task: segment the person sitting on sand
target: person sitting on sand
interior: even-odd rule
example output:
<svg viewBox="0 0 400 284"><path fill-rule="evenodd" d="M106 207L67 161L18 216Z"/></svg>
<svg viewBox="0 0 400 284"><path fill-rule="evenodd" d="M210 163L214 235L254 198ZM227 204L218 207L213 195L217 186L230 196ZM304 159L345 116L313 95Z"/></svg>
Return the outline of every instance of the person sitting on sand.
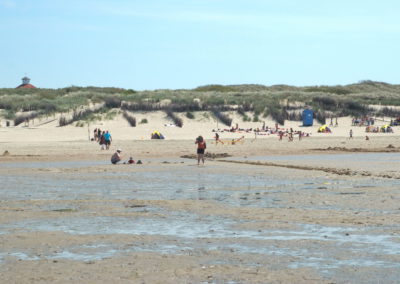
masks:
<svg viewBox="0 0 400 284"><path fill-rule="evenodd" d="M135 162L131 156L128 161L128 164L134 164Z"/></svg>
<svg viewBox="0 0 400 284"><path fill-rule="evenodd" d="M121 161L122 155L121 157L121 152L123 152L119 149L118 148L114 154L113 154L111 158L111 162L112 164L116 164Z"/></svg>
<svg viewBox="0 0 400 284"><path fill-rule="evenodd" d="M206 147L206 144L202 136L198 136L195 142L196 145L197 143L197 148L198 162L198 166L200 163L200 161L201 159L204 166L204 155Z"/></svg>

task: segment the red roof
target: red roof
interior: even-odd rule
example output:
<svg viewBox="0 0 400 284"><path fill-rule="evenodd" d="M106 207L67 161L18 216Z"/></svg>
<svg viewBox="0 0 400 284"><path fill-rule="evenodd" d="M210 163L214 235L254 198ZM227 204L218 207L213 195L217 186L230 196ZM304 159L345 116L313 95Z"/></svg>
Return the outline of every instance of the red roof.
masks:
<svg viewBox="0 0 400 284"><path fill-rule="evenodd" d="M36 88L34 85L30 84L22 84L17 87L18 88Z"/></svg>

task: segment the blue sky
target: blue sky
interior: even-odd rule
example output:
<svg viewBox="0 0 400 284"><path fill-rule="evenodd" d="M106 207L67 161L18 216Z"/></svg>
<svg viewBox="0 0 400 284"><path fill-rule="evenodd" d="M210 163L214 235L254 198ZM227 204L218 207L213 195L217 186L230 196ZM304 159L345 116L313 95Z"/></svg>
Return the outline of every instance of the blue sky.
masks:
<svg viewBox="0 0 400 284"><path fill-rule="evenodd" d="M347 84L369 79L391 83L399 83L400 49L400 1L344 0L175 0L98 0L0 0L0 88L18 86L23 75L28 75L36 86L46 88L60 88L70 86L103 86L129 88L139 90L192 88L208 84L285 84L298 86Z"/></svg>

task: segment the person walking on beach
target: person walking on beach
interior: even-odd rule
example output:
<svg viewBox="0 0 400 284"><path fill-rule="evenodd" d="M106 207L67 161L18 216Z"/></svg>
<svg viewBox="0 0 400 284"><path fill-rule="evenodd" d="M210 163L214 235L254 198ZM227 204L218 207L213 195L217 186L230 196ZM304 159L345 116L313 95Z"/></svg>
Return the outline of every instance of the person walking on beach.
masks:
<svg viewBox="0 0 400 284"><path fill-rule="evenodd" d="M349 134L349 139L352 139L353 137L353 133L352 129L350 129Z"/></svg>
<svg viewBox="0 0 400 284"><path fill-rule="evenodd" d="M106 146L106 150L108 150L111 144L112 140L111 134L110 134L108 130L107 130L105 134L104 133L105 144Z"/></svg>
<svg viewBox="0 0 400 284"><path fill-rule="evenodd" d="M113 154L111 158L111 162L112 164L116 164L121 161L122 158L121 153L122 151L119 149L118 148L114 154Z"/></svg>
<svg viewBox="0 0 400 284"><path fill-rule="evenodd" d="M195 142L196 145L197 143L197 151L198 161L198 165L200 165L200 159L202 162L204 166L204 155L206 147L206 144L202 136L200 136L202 135L198 136Z"/></svg>
<svg viewBox="0 0 400 284"><path fill-rule="evenodd" d="M278 136L279 134L279 141L282 141L283 135L284 135L283 131L279 131Z"/></svg>
<svg viewBox="0 0 400 284"><path fill-rule="evenodd" d="M101 147L101 150L105 150L106 148L105 134L104 130L99 137L99 143Z"/></svg>
<svg viewBox="0 0 400 284"><path fill-rule="evenodd" d="M220 139L219 134L217 133L215 133L215 144L217 145L219 143L224 144Z"/></svg>

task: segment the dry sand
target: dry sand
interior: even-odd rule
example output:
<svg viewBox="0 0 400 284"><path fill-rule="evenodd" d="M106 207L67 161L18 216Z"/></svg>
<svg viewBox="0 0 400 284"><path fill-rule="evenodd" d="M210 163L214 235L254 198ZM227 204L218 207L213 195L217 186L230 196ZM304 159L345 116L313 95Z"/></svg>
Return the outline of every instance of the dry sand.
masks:
<svg viewBox="0 0 400 284"><path fill-rule="evenodd" d="M342 154L368 153L397 154L400 150L400 129L395 128L395 134L370 134L370 141L365 140L364 128L353 127L355 139L349 140L350 118L339 118L339 128L333 128L333 134L318 134L315 127L305 129L312 135L300 141L278 141L278 136L256 137L251 132L243 142L235 145L215 145L212 130L218 126L211 120L192 122L185 120L183 128L163 126L168 122L160 113L144 114L150 124L131 128L119 116L115 120L90 125L90 132L97 127L110 130L114 139L111 151L101 151L97 143L88 141L88 129L71 126L60 128L51 123L32 127L0 128L0 153L9 152L0 158L1 193L0 214L0 277L3 283L299 283L396 283L400 276L400 253L399 161L388 159L376 162ZM193 160L178 157L195 153L194 138L201 133L207 140L209 153L226 153L233 157L206 161L206 166L198 168ZM122 148L124 156L143 160L144 165L108 165L109 158L115 148ZM152 130L159 130L168 138L164 141L148 139ZM221 139L239 138L243 133L221 133ZM287 155L304 155L310 159L279 159ZM240 127L261 127L261 123L240 123ZM303 130L296 121L284 126ZM332 160L326 159L325 154L342 155ZM247 159L253 156L267 156L267 160ZM271 120L266 125L274 126Z"/></svg>
<svg viewBox="0 0 400 284"><path fill-rule="evenodd" d="M95 122L93 122L83 127L77 127L73 125L62 127L58 127L58 120L53 117L38 119L30 122L29 126L22 124L17 127L5 127L4 119L0 124L0 142L46 142L69 141L85 141L89 140L89 136L93 138L93 129L98 128L105 130L109 130L116 141L149 140L152 132L157 130L164 134L167 140L192 140L199 135L203 135L207 139L214 137L212 130L222 129L229 129L229 127L217 122L209 113L203 112L195 112L195 119L188 119L184 114L177 114L183 121L183 128L171 126L172 122L164 112L149 112L147 113L135 113L133 114L138 122L137 127L130 127L127 121L119 113L114 119ZM349 137L349 129L353 129L354 137L365 138L365 127L351 127L351 117L342 117L338 119L338 127L331 127L333 133L329 134L317 133L317 130L321 125L315 122L313 127L301 127L302 122L294 121L286 121L284 126L278 125L282 129L289 129L300 130L306 133L310 133L314 137ZM268 126L274 128L276 123L269 118L263 118L261 122L243 122L242 117L235 112L230 112L229 115L232 119L232 126L238 124L240 128L247 129L262 128L263 122ZM253 132L245 133L233 133L225 132L221 134L221 139L227 139L238 138L242 136L253 139L255 137ZM399 127L395 127L395 132L391 134L375 133L368 134L371 138L376 137L399 137ZM390 118L384 118L376 121L376 126L382 126L390 122ZM258 139L271 138L276 138L276 134L271 136L258 136ZM149 123L142 124L138 123L145 117Z"/></svg>

